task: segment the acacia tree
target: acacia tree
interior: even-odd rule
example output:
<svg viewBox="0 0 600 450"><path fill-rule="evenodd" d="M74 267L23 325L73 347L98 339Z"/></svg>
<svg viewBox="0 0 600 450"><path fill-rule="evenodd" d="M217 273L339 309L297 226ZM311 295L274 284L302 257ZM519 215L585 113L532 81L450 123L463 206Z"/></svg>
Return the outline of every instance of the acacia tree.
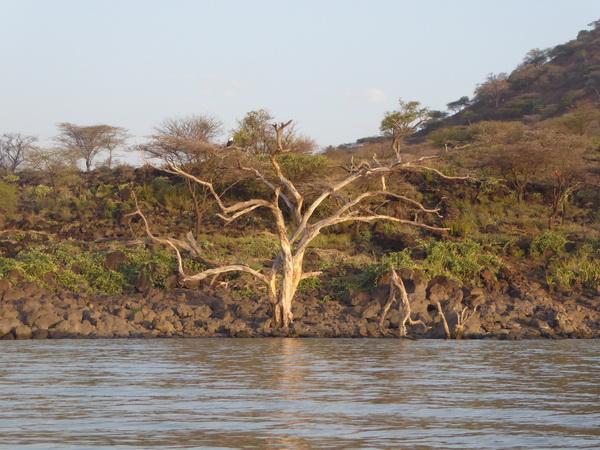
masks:
<svg viewBox="0 0 600 450"><path fill-rule="evenodd" d="M76 163L78 156L68 149L60 148L49 148L33 147L30 151L28 157L28 164L37 171L45 173L49 178L52 189L57 197L60 181L66 174L75 169Z"/></svg>
<svg viewBox="0 0 600 450"><path fill-rule="evenodd" d="M150 137L150 141L143 145L143 149L147 154L160 159L170 159L183 166L204 164L213 159L216 151L222 146L217 140L223 136L223 124L218 118L206 115L193 115L181 118L166 119L154 128L154 132Z"/></svg>
<svg viewBox="0 0 600 450"><path fill-rule="evenodd" d="M517 202L522 204L526 189L536 175L544 169L549 157L547 145L542 138L544 134L537 130L529 130L523 124L515 122L486 122L478 125L477 144L485 148L487 155L484 164L491 167L500 172L501 176L515 189Z"/></svg>
<svg viewBox="0 0 600 450"><path fill-rule="evenodd" d="M485 82L478 84L475 91L475 95L477 99L486 102L490 99L494 104L496 108L498 108L505 92L509 90L510 86L507 74L501 73L496 75L492 74L488 75Z"/></svg>
<svg viewBox="0 0 600 450"><path fill-rule="evenodd" d="M58 127L61 133L54 139L60 146L72 152L85 162L86 169L89 173L92 167L94 159L103 151L109 151L109 160L112 164L112 156L113 152L117 147L125 145L128 136L126 130L122 128L106 125L80 126L70 123L60 123Z"/></svg>
<svg viewBox="0 0 600 450"><path fill-rule="evenodd" d="M567 213L567 207L569 199L579 185L585 182L591 163L585 158L590 142L581 136L566 134L554 129L543 129L538 131L538 136L548 156L547 163L548 178L552 184L549 220L549 229L553 229L559 216L563 221Z"/></svg>
<svg viewBox="0 0 600 450"><path fill-rule="evenodd" d="M255 155L266 154L275 154L278 150L278 140L281 140L282 146L294 153L310 153L316 149L316 143L311 139L302 135L298 135L290 121L282 131L280 136L278 136L273 126L274 117L265 109L248 112L243 119L237 122L237 127L233 133L233 141L235 145Z"/></svg>
<svg viewBox="0 0 600 450"><path fill-rule="evenodd" d="M223 124L218 118L206 115L193 115L187 117L171 119L166 119L154 128L154 134L150 136L150 140L141 146L142 150L148 155L152 157L170 161L186 170L193 175L212 182L222 157L223 145L217 141L223 136ZM199 185L189 178L185 178L186 186L192 199L196 219L195 232L199 233L203 217L212 204L210 193L206 186Z"/></svg>
<svg viewBox="0 0 600 450"><path fill-rule="evenodd" d="M0 139L0 168L12 173L13 173L27 160L28 154L33 147L33 144L37 141L37 137L31 136L26 136L19 133L9 133L1 135Z"/></svg>
<svg viewBox="0 0 600 450"><path fill-rule="evenodd" d="M286 327L293 321L292 302L301 279L317 276L320 272L305 272L303 267L304 257L309 245L324 229L346 222L369 222L384 220L410 225L439 232L449 229L369 210L367 202L384 199L407 203L425 213L440 218L439 207L429 208L409 197L390 191L387 186L388 177L398 171L427 169L421 165L431 157L404 163L396 161L383 166L374 160L373 165L366 163L344 167L346 175L323 190L309 201L284 174L277 157L291 151L283 145L284 132L291 122L272 125L276 139L276 148L272 152L260 155L268 160L270 171L260 170L254 166L239 163L238 169L252 174L270 190L271 197L230 203L226 202L211 182L198 178L171 160L166 160L165 172L180 175L207 188L215 200L220 210L219 217L228 223L259 208L266 208L272 215L280 247L270 267L262 270L256 270L244 264L222 264L189 276L184 269L180 249L185 249L194 256L202 256L202 251L188 232L187 242L174 239L154 237L139 206L137 212L145 220L147 233L153 241L171 246L177 252L179 276L184 280L201 280L228 272L243 272L251 275L265 285L273 308L272 321L275 326ZM379 187L353 193L349 188L357 185L360 181L373 178L378 181ZM329 200L340 202L336 210L324 212L324 203Z"/></svg>
<svg viewBox="0 0 600 450"><path fill-rule="evenodd" d="M569 132L578 136L586 136L592 128L600 123L600 111L590 102L583 101L585 102L579 102L565 114L557 120Z"/></svg>
<svg viewBox="0 0 600 450"><path fill-rule="evenodd" d="M386 136L392 137L391 147L395 154L398 162L401 162L400 144L405 137L413 133L430 118L430 109L421 106L420 102L416 101L411 101L407 102L400 99L399 101L400 109L386 112L380 126L380 131Z"/></svg>
<svg viewBox="0 0 600 450"><path fill-rule="evenodd" d="M471 102L470 98L467 96L462 96L462 97L455 101L447 103L446 107L450 110L455 114L470 106Z"/></svg>

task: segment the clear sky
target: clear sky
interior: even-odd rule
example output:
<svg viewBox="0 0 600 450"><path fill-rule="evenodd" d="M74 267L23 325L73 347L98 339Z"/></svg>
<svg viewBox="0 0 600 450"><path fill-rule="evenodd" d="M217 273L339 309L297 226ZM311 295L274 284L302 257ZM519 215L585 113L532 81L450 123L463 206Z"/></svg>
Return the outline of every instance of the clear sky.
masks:
<svg viewBox="0 0 600 450"><path fill-rule="evenodd" d="M379 124L385 112L396 108L399 98L418 101L433 109L446 110L446 104L472 92L489 73L511 72L530 49L553 47L573 39L593 21L600 19L600 0L190 0L0 0L0 133L15 132L38 136L42 143L50 143L60 121L84 125L104 124L125 127L140 143L162 119L205 113L223 120L226 135L247 112L266 107L279 122L293 119L299 132L315 139L320 146L336 145L379 134Z"/></svg>

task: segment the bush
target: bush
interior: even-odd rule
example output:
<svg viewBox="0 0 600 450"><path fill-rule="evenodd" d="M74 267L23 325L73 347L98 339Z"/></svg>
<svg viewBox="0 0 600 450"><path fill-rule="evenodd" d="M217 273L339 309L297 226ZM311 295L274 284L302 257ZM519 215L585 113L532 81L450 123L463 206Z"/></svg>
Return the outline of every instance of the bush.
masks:
<svg viewBox="0 0 600 450"><path fill-rule="evenodd" d="M15 186L4 181L0 180L0 216L13 214L16 211L18 203L18 195L16 186Z"/></svg>
<svg viewBox="0 0 600 450"><path fill-rule="evenodd" d="M494 273L498 273L503 264L500 258L483 250L480 244L471 240L467 240L463 242L433 241L426 243L421 242L416 249L425 251L426 257L422 260L414 260L411 255L411 249L405 249L401 252L391 253L384 256L379 264L369 266L361 273L359 283L361 287L369 289L376 285L381 276L388 272L390 267L398 269L409 268L413 269L418 268L423 272L426 278L430 279L438 275L442 275L466 285L476 283L482 270L489 269Z"/></svg>
<svg viewBox="0 0 600 450"><path fill-rule="evenodd" d="M547 251L551 251L554 254L560 254L565 252L565 246L568 242L568 240L562 236L552 231L548 231L533 240L530 249L530 254L533 256L543 256Z"/></svg>
<svg viewBox="0 0 600 450"><path fill-rule="evenodd" d="M165 287L167 277L175 273L177 265L176 258L173 252L167 249L138 247L123 250L127 257L119 272L106 268L106 251L93 251L85 250L79 245L64 242L53 245L32 247L20 253L14 258L0 257L0 277L6 277L10 271L16 269L20 271L25 281L32 282L49 289L56 288L87 293L113 294L127 292L133 290L133 280L141 274L146 275L150 278L153 287ZM52 274L56 286L48 285L47 274ZM198 268L198 263L190 262L192 270Z"/></svg>
<svg viewBox="0 0 600 450"><path fill-rule="evenodd" d="M596 290L600 285L600 260L597 255L591 250L590 246L586 246L575 254L554 259L549 265L546 278L549 284L558 284L567 287L573 287L578 284L580 288Z"/></svg>
<svg viewBox="0 0 600 450"><path fill-rule="evenodd" d="M358 286L363 289L370 289L376 286L383 275L389 272L390 268L394 267L395 269L414 268L418 267L410 255L410 249L405 249L400 252L393 252L383 256L380 263L368 266L360 273L358 280Z"/></svg>
<svg viewBox="0 0 600 450"><path fill-rule="evenodd" d="M277 156L277 161L281 167L283 174L292 181L303 181L317 178L326 174L328 168L327 163L327 159L322 155L318 155L291 153L288 153Z"/></svg>

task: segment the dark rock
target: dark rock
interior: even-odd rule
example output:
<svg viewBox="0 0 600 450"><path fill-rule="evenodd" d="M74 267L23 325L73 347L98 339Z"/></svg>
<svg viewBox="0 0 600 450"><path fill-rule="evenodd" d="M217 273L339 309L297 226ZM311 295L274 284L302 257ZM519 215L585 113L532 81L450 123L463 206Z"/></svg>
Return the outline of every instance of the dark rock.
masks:
<svg viewBox="0 0 600 450"><path fill-rule="evenodd" d="M132 278L132 284L138 292L144 292L150 289L152 285L151 279L149 275L145 273L141 273L136 275Z"/></svg>
<svg viewBox="0 0 600 450"><path fill-rule="evenodd" d="M8 302L18 300L25 298L25 294L22 288L21 288L17 286L13 286L5 291L3 295L3 301Z"/></svg>
<svg viewBox="0 0 600 450"><path fill-rule="evenodd" d="M372 297L368 293L363 291L351 288L345 291L342 297L343 303L349 306L363 305L370 301Z"/></svg>
<svg viewBox="0 0 600 450"><path fill-rule="evenodd" d="M449 303L456 304L460 303L464 297L462 290L456 281L450 280L444 276L436 276L428 283L427 292L427 297L432 304L439 302L448 301Z"/></svg>
<svg viewBox="0 0 600 450"><path fill-rule="evenodd" d="M171 290L177 288L179 284L179 276L174 274L167 277L166 277L165 281L165 285L167 289Z"/></svg>
<svg viewBox="0 0 600 450"><path fill-rule="evenodd" d="M381 306L379 302L375 301L371 301L364 309L362 313L362 318L365 319L373 319L378 317L381 309Z"/></svg>
<svg viewBox="0 0 600 450"><path fill-rule="evenodd" d="M11 288L12 288L12 283L6 278L0 278L0 298L2 298L3 294Z"/></svg>
<svg viewBox="0 0 600 450"><path fill-rule="evenodd" d="M122 265L127 259L127 255L122 251L118 250L107 253L105 260L106 267L110 270L119 271Z"/></svg>
<svg viewBox="0 0 600 450"><path fill-rule="evenodd" d="M0 338L1 338L11 333L14 329L18 327L22 327L23 325L19 319L13 318L4 318L0 320Z"/></svg>

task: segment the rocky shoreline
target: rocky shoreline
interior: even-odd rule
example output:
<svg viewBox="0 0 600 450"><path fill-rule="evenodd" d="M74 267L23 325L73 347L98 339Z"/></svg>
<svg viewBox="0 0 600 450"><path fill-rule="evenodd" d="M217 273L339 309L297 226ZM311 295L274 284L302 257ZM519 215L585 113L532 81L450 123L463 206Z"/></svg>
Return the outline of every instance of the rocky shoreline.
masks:
<svg viewBox="0 0 600 450"><path fill-rule="evenodd" d="M397 306L393 306L385 318L383 332L379 325L382 309L388 299L389 285L381 284L370 293L350 289L338 300L322 300L318 292L302 295L294 302L294 323L287 329L271 328L270 323L270 305L265 297L243 298L227 290L198 289L150 290L137 294L108 296L50 292L30 283L11 284L7 279L0 279L0 339L212 337L397 337L400 319ZM551 294L537 283L524 281L518 285L509 285L493 278L488 279L485 287L467 289L441 276L426 282L417 271L404 271L402 275L409 295L413 319L421 319L427 326L408 325L408 336L414 338L445 338L445 328L437 304L441 307L451 330L456 328L462 310L468 319L463 325L463 339L600 338L600 302L597 295L577 295L567 292Z"/></svg>

